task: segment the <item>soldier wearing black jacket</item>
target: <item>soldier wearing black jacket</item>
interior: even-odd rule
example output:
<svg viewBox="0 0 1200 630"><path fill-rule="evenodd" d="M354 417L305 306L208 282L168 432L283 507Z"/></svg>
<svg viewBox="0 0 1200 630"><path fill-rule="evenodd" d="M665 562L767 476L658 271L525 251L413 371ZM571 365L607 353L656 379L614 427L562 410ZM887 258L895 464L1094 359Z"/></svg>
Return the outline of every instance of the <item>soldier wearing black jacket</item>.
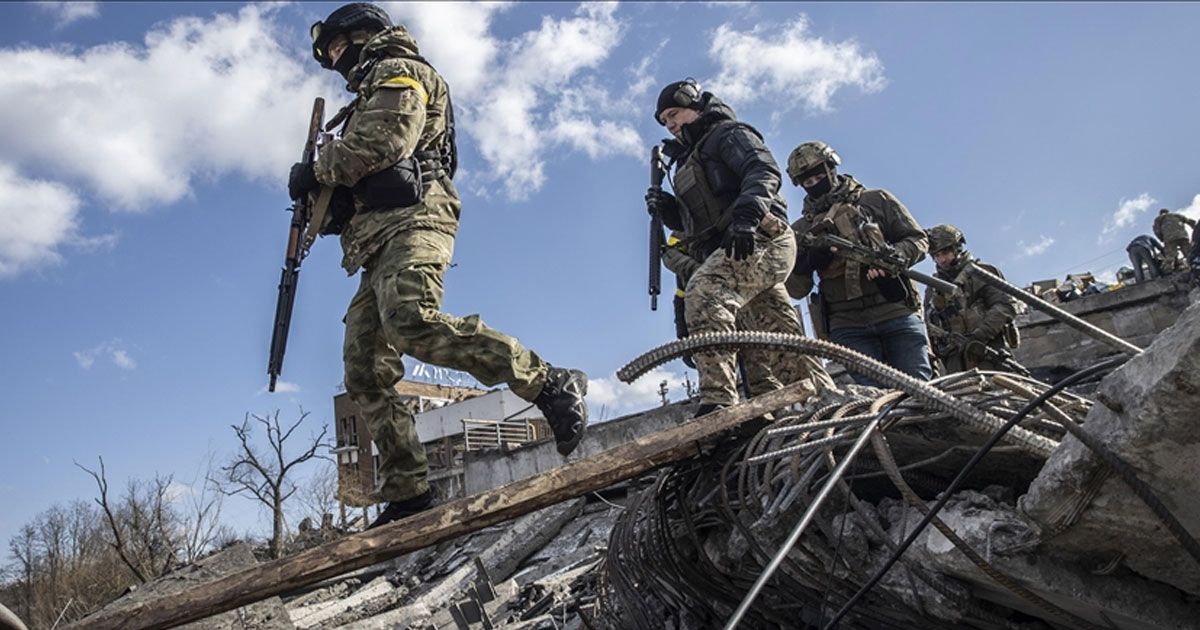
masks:
<svg viewBox="0 0 1200 630"><path fill-rule="evenodd" d="M690 79L669 84L660 94L654 116L675 137L664 141L664 151L674 167L671 193L652 188L646 198L651 211L659 213L665 225L681 234L682 249L699 264L688 279L684 291L686 324L691 335L747 329L804 334L783 285L795 261L796 240L788 226L785 202L780 194L780 170L756 129L737 120L733 110ZM736 356L728 352L706 352L692 355L700 375L701 415L738 402ZM757 351L743 353L749 393L756 395L782 386L771 367L784 362L772 352ZM814 389L831 381L814 359L802 357L793 378L811 378Z"/></svg>

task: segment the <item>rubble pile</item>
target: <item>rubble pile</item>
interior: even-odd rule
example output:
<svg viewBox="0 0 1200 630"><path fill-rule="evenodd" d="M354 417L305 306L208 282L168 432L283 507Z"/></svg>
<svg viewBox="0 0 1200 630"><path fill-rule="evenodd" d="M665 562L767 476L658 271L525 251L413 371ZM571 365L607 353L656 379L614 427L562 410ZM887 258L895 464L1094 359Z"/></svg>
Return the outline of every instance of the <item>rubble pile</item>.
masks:
<svg viewBox="0 0 1200 630"><path fill-rule="evenodd" d="M622 507L627 487L622 486L547 508L503 525L495 526L316 586L311 591L286 598L285 606L295 628L306 630L346 629L490 627L519 628L586 628L584 619L594 607L597 574L595 570L606 550L609 533Z"/></svg>

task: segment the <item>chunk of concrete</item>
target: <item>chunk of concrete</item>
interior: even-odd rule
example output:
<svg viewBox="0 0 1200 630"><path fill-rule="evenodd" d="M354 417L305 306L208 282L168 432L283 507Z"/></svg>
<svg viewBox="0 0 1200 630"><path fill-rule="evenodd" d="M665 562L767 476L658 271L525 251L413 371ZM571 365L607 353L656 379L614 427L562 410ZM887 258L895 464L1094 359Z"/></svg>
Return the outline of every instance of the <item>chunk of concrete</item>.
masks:
<svg viewBox="0 0 1200 630"><path fill-rule="evenodd" d="M1192 305L1142 353L1103 380L1097 394L1098 402L1085 419L1082 427L1131 465L1193 536L1200 536L1200 393L1200 304ZM1139 498L1117 476L1109 476L1076 521L1059 534L1061 506L1082 503L1090 484L1104 464L1077 439L1068 436L1052 455L1020 503L1024 513L1047 532L1046 549L1096 561L1097 565L1121 553L1124 565L1142 575L1172 585L1192 595L1200 595L1200 568Z"/></svg>

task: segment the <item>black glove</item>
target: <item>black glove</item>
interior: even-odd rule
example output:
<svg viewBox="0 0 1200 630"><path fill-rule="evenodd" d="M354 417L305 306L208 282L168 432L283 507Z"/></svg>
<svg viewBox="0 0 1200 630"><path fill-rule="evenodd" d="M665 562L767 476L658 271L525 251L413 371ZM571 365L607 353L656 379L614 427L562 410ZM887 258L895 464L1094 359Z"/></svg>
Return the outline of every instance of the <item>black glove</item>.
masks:
<svg viewBox="0 0 1200 630"><path fill-rule="evenodd" d="M676 203L675 197L671 194L659 188L650 187L645 195L645 199L647 206L647 211L652 214L661 214L664 210L668 210L674 207Z"/></svg>
<svg viewBox="0 0 1200 630"><path fill-rule="evenodd" d="M312 162L297 162L292 166L289 174L288 189L290 198L294 200L299 200L310 191L320 186L320 184L315 175Z"/></svg>
<svg viewBox="0 0 1200 630"><path fill-rule="evenodd" d="M828 247L806 246L801 251L803 263L808 270L817 271L822 271L832 262L834 255Z"/></svg>
<svg viewBox="0 0 1200 630"><path fill-rule="evenodd" d="M752 255L755 250L755 234L757 225L743 221L735 220L726 231L721 245L727 256L738 261L743 261Z"/></svg>

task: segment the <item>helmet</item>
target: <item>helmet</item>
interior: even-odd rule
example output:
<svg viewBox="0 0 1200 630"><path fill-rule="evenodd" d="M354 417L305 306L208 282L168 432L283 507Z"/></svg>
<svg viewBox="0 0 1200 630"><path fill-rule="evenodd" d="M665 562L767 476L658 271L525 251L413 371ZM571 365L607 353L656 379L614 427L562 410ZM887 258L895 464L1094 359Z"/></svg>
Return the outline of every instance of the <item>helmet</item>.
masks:
<svg viewBox="0 0 1200 630"><path fill-rule="evenodd" d="M820 141L810 141L801 144L792 151L788 159L787 172L793 184L799 186L802 174L824 164L830 167L837 167L840 163L840 158L830 146Z"/></svg>
<svg viewBox="0 0 1200 630"><path fill-rule="evenodd" d="M940 224L934 226L927 231L929 242L929 252L934 253L949 249L957 249L962 247L966 242L965 237L961 230L950 224Z"/></svg>
<svg viewBox="0 0 1200 630"><path fill-rule="evenodd" d="M310 30L314 58L326 69L333 69L333 64L326 51L330 42L337 34L348 34L359 29L375 32L390 28L393 24L388 14L383 9L373 4L360 2L347 4L333 11L325 20L314 23Z"/></svg>

